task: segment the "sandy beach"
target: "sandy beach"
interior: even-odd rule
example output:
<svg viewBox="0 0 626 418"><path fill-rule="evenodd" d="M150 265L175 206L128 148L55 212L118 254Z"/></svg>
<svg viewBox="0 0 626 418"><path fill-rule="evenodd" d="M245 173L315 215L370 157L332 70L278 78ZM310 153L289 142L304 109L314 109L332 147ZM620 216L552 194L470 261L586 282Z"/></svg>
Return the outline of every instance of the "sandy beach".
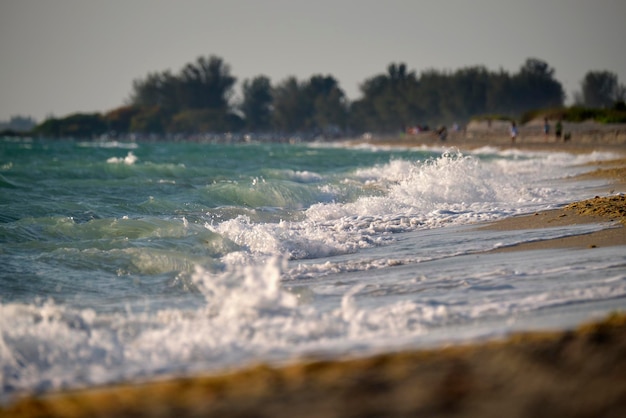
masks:
<svg viewBox="0 0 626 418"><path fill-rule="evenodd" d="M464 130L448 132L444 141L433 131L427 131L417 134L382 138L378 137L368 137L356 140L355 143L366 143L383 146L394 146L417 147L424 146L455 147L461 150L470 150L483 147L512 148L535 151L549 151L575 153L587 153L595 151L611 151L619 153L626 153L626 125L605 125L594 123L573 124L564 123L564 131L570 135L568 140L558 139L551 135L545 136L541 131L541 124L537 122L531 122L519 128L519 134L514 142L510 138L508 124L503 122L488 128L482 125L471 124Z"/></svg>
<svg viewBox="0 0 626 418"><path fill-rule="evenodd" d="M137 417L144 416L175 417L213 416L270 417L365 417L382 416L535 417L548 416L589 417L593 416L620 417L626 415L626 313L614 313L601 322L583 325L573 330L517 334L502 340L428 350L388 353L360 359L312 360L282 367L259 366L212 376L191 377L23 398L0 410L1 417ZM611 228L589 234L522 244L496 250L509 251L564 247L590 251L603 246L626 246L626 196L620 193L626 192L626 143L617 135L607 135L606 139L584 140L581 134L568 143L550 143L540 136L523 138L513 145L505 135L452 136L443 144L430 137L366 141L376 145L405 146L444 145L466 150L484 146L512 146L530 149L588 153L600 150L621 153L625 157L599 163L587 176L609 180L609 187L598 190L598 197L580 202L574 202L561 209L515 217L476 227L497 230L525 229L599 222L612 224Z"/></svg>

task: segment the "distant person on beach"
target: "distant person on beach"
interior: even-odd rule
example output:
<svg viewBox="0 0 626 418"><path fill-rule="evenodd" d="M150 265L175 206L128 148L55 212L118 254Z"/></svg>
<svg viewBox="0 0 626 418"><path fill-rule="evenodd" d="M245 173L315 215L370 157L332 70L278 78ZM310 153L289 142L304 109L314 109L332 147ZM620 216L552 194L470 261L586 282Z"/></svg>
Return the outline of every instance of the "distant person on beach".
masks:
<svg viewBox="0 0 626 418"><path fill-rule="evenodd" d="M549 118L544 118L544 123L543 128L544 136L547 142L549 136L550 126L548 119Z"/></svg>
<svg viewBox="0 0 626 418"><path fill-rule="evenodd" d="M559 119L556 124L555 129L555 136L557 141L559 141L561 140L562 132L562 123L560 119Z"/></svg>
<svg viewBox="0 0 626 418"><path fill-rule="evenodd" d="M513 122L511 122L510 131L511 139L511 143L515 143L518 133L518 129L516 124L513 120Z"/></svg>
<svg viewBox="0 0 626 418"><path fill-rule="evenodd" d="M447 128L444 126L442 126L437 129L437 133L441 141L445 141L447 137Z"/></svg>

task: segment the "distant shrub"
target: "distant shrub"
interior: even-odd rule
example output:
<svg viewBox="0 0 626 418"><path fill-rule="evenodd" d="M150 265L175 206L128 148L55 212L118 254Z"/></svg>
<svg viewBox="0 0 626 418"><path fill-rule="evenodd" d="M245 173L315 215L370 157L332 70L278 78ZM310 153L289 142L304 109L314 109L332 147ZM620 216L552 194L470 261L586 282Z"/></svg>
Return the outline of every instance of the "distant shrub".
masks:
<svg viewBox="0 0 626 418"><path fill-rule="evenodd" d="M598 109L582 107L583 106L572 106L566 110L563 119L570 122L582 122L588 120L595 120L599 115L600 110Z"/></svg>
<svg viewBox="0 0 626 418"><path fill-rule="evenodd" d="M531 110L524 113L522 115L520 118L520 123L524 124L533 120L541 118L541 119L546 118L553 120L564 118L564 115L567 109L562 107L556 108L548 108Z"/></svg>
<svg viewBox="0 0 626 418"><path fill-rule="evenodd" d="M615 103L612 109L618 111L626 112L626 102L623 100L622 100L615 102Z"/></svg>
<svg viewBox="0 0 626 418"><path fill-rule="evenodd" d="M595 119L601 123L626 123L626 111L621 111L610 109Z"/></svg>
<svg viewBox="0 0 626 418"><path fill-rule="evenodd" d="M541 118L547 118L550 120L556 120L561 119L565 121L577 123L592 120L599 123L626 123L626 105L623 110L618 101L612 109L592 108L581 106L572 106L568 108L539 109L526 112L521 116L520 123L526 123Z"/></svg>

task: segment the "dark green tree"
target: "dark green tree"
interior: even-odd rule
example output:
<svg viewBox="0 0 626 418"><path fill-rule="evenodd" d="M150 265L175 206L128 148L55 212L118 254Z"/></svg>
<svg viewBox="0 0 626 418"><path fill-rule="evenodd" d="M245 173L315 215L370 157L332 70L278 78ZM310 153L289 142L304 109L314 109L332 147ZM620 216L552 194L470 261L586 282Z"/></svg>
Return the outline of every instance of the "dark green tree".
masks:
<svg viewBox="0 0 626 418"><path fill-rule="evenodd" d="M188 109L173 116L166 130L171 133L183 133L187 134L200 133L222 133L238 131L243 127L244 122L240 117L235 114L215 109Z"/></svg>
<svg viewBox="0 0 626 418"><path fill-rule="evenodd" d="M63 134L63 127L62 120L54 117L50 117L39 124L33 129L33 133L41 136L55 138L61 137Z"/></svg>
<svg viewBox="0 0 626 418"><path fill-rule="evenodd" d="M419 85L413 99L422 110L416 122L422 125L426 125L430 123L440 123L443 118L445 105L441 104L445 99L446 94L451 88L450 77L444 73L436 70L428 70L421 74L419 80Z"/></svg>
<svg viewBox="0 0 626 418"><path fill-rule="evenodd" d="M166 127L169 122L170 114L158 106L153 106L151 107L141 107L140 111L132 117L130 125L130 131L134 133L153 134L160 135L165 133Z"/></svg>
<svg viewBox="0 0 626 418"><path fill-rule="evenodd" d="M615 73L608 71L590 71L585 76L581 84L583 105L590 107L609 107L619 100L623 100L622 93L623 86L619 87L618 78Z"/></svg>
<svg viewBox="0 0 626 418"><path fill-rule="evenodd" d="M380 74L366 80L359 86L364 97L353 104L352 109L355 113L352 118L352 124L376 132L396 132L403 131L407 126L415 123L421 112L421 108L418 102L417 94L418 82L414 72L408 72L405 63L397 64L393 63L388 66L386 74Z"/></svg>
<svg viewBox="0 0 626 418"><path fill-rule="evenodd" d="M534 108L563 106L564 93L561 84L554 79L554 70L546 63L537 59L528 59L517 74L512 76L503 70L493 73L481 66L464 68L453 72L444 72L436 70L423 71L419 78L413 73L407 71L405 64L392 64L388 66L386 74L380 74L366 80L361 86L362 98L351 104L351 125L354 130L393 133L413 124L446 124L455 121L463 122L474 116L487 113L499 113L513 117L518 116L523 112Z"/></svg>
<svg viewBox="0 0 626 418"><path fill-rule="evenodd" d="M514 99L517 104L515 111L519 113L532 109L547 107L562 107L565 96L562 86L558 81L554 79L554 70L545 62L541 60L533 58L528 58L518 73L512 78L512 91L508 93L514 95Z"/></svg>
<svg viewBox="0 0 626 418"><path fill-rule="evenodd" d="M359 87L363 97L353 102L350 106L350 126L358 131L383 132L381 125L381 117L378 113L378 109L376 105L376 100L383 95L387 84L387 80L386 75L382 74L366 79Z"/></svg>
<svg viewBox="0 0 626 418"><path fill-rule="evenodd" d="M489 76L488 84L485 101L485 109L484 113L489 114L515 115L517 106L515 95L513 93L513 82L511 76L501 68L500 71L496 73L491 73ZM468 115L469 116L479 115L482 113L479 112Z"/></svg>
<svg viewBox="0 0 626 418"><path fill-rule="evenodd" d="M336 79L332 76L314 75L308 81L300 82L294 77L290 77L278 84L273 90L273 119L275 128L282 132L293 132L306 133L312 135L337 135L344 130L347 122L348 105L344 93Z"/></svg>
<svg viewBox="0 0 626 418"><path fill-rule="evenodd" d="M210 56L209 58L199 57L195 63L190 63L185 66L181 72L178 83L180 107L182 109L210 109L227 111L229 106L229 101L232 95L232 90L237 78L230 74L230 66L224 63L221 58L214 56Z"/></svg>
<svg viewBox="0 0 626 418"><path fill-rule="evenodd" d="M456 71L451 76L451 83L445 83L440 87L449 90L442 95L441 108L442 115L445 120L466 119L473 115L486 113L487 109L487 100L489 88L490 75L485 67L470 67Z"/></svg>
<svg viewBox="0 0 626 418"><path fill-rule="evenodd" d="M314 75L309 79L304 88L307 99L310 103L310 112L312 112L306 123L308 128L319 134L330 135L336 135L344 131L347 120L347 104L344 92L339 86L338 82L333 76Z"/></svg>
<svg viewBox="0 0 626 418"><path fill-rule="evenodd" d="M279 131L287 133L300 132L304 131L308 129L307 123L312 113L312 108L311 103L305 91L305 86L294 77L289 77L277 85L273 90L273 123L275 128Z"/></svg>
<svg viewBox="0 0 626 418"><path fill-rule="evenodd" d="M132 105L127 105L112 110L106 113L103 117L104 120L110 133L121 134L130 132L132 119L136 115L142 111L140 107Z"/></svg>
<svg viewBox="0 0 626 418"><path fill-rule="evenodd" d="M406 130L407 126L415 124L418 110L416 97L418 82L414 71L407 72L406 64L402 63L398 64L393 63L388 66L387 73L387 79L385 91L381 98L381 103L388 103L389 106L386 118L386 124L392 129Z"/></svg>
<svg viewBox="0 0 626 418"><path fill-rule="evenodd" d="M160 73L149 73L144 80L138 79L133 81L133 91L130 98L131 105L138 107L148 107L150 108L157 107L166 112L173 113L177 111L181 108L181 104L179 100L179 80L168 71Z"/></svg>
<svg viewBox="0 0 626 418"><path fill-rule="evenodd" d="M134 117L130 129L137 132L161 133L184 127L186 132L194 131L192 121L202 122L197 131L211 131L230 130L231 125L240 126L240 120L232 113L229 101L232 96L236 78L230 74L230 67L219 57L211 56L207 57L199 57L195 62L185 65L178 75L173 75L169 72L151 73L143 80L139 79L133 82L133 92L130 100L132 105L142 110ZM199 119L199 114L203 115L210 120ZM204 112L189 112L194 110L207 110Z"/></svg>
<svg viewBox="0 0 626 418"><path fill-rule="evenodd" d="M269 78L264 76L258 76L251 80L245 80L242 87L243 101L239 107L244 116L246 128L251 131L260 132L268 131L271 129L272 117L272 102L273 100L271 83Z"/></svg>
<svg viewBox="0 0 626 418"><path fill-rule="evenodd" d="M50 118L45 121L34 128L34 133L39 135L51 137L91 138L106 133L108 129L105 121L99 113L77 113L61 118Z"/></svg>

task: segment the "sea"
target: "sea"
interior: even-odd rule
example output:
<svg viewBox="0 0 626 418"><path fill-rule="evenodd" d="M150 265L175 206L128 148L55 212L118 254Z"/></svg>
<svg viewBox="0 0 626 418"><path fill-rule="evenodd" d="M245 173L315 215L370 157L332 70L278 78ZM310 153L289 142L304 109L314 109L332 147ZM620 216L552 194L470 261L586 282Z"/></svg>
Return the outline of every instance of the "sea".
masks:
<svg viewBox="0 0 626 418"><path fill-rule="evenodd" d="M0 137L0 402L9 402L17 396L228 371L260 363L282 365L304 360L345 358L411 349L434 348L500 338L519 331L569 328L626 308L626 252L624 246L594 248L504 252L489 251L521 243L582 234L613 227L611 222L502 232L477 228L490 221L562 207L573 201L590 198L609 187L606 180L582 181L575 176L595 169L592 163L618 157L611 153L532 152L514 148L487 147L464 152L441 143L411 148L376 146L351 142L229 144L197 141L50 140Z"/></svg>

